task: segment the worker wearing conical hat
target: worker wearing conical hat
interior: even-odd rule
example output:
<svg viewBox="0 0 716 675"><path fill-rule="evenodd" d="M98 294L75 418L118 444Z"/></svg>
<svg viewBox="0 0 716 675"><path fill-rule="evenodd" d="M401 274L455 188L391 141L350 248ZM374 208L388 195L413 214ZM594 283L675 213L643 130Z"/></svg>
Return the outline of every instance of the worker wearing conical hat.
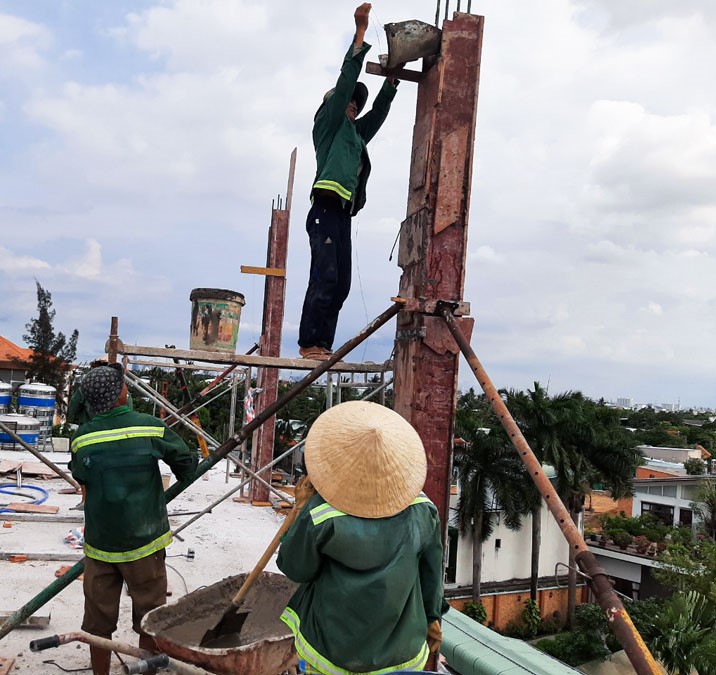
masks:
<svg viewBox="0 0 716 675"><path fill-rule="evenodd" d="M441 641L440 618L448 606L443 599L442 578L443 550L437 509L421 491L426 477L426 456L418 433L400 415L381 405L353 400L333 407L319 417L307 435L305 457L308 476L295 492L299 515L281 543L277 565L291 579L301 584L281 616L294 635L296 650L310 672L328 675L371 674L424 668L430 652L438 650Z"/></svg>

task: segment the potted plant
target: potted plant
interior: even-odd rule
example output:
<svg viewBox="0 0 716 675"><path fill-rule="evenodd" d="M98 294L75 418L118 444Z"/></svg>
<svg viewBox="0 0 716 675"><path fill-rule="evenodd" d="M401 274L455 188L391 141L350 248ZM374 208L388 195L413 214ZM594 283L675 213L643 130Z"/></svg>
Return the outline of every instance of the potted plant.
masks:
<svg viewBox="0 0 716 675"><path fill-rule="evenodd" d="M650 546L650 543L647 537L642 535L634 537L633 544L635 545L637 552L642 555L646 554Z"/></svg>
<svg viewBox="0 0 716 675"><path fill-rule="evenodd" d="M615 544L622 550L626 551L633 540L632 536L625 531L618 531L613 538Z"/></svg>

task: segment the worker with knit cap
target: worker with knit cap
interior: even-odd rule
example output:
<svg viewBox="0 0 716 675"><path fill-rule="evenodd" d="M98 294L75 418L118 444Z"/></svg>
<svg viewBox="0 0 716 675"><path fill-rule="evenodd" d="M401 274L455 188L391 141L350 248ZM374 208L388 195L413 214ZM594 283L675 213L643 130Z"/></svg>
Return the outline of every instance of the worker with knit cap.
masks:
<svg viewBox="0 0 716 675"><path fill-rule="evenodd" d="M134 412L127 405L127 388L121 368L100 366L89 370L80 385L91 419L78 427L71 444L72 454L70 468L74 477L83 487L86 496L84 544L85 562L83 587L85 602L82 630L109 640L117 627L121 591L125 582L132 601L133 628L140 635L139 647L148 650L156 649L153 639L141 631L141 620L148 611L165 604L167 584L164 549L172 540L158 460L166 462L178 480L187 482L196 471L197 457L176 433L167 428L162 421L150 415ZM111 652L90 646L93 675L107 675L110 671Z"/></svg>
<svg viewBox="0 0 716 675"><path fill-rule="evenodd" d="M330 408L317 419L306 438L305 459L308 475L296 489L298 516L281 543L277 566L291 579L301 584L281 616L294 635L297 654L307 663L307 672L328 675L372 674L423 669L430 653L438 650L442 637L439 621L447 606L443 597L441 527L436 506L421 492L426 476L426 455L418 434L409 423L391 409L373 403L353 401Z"/></svg>
<svg viewBox="0 0 716 675"><path fill-rule="evenodd" d="M371 3L363 3L354 11L355 35L343 62L336 86L326 94L315 116L312 135L316 157L317 169L311 192L311 205L306 221L311 253L309 280L301 316L298 342L300 355L305 358L326 359L330 357L340 310L349 293L351 282L351 220L365 204L367 183L371 168L367 147L386 119L397 90L398 81L391 77L386 78L369 112L358 118L367 102L368 92L366 85L358 81L365 55L372 46L363 40L368 26Z"/></svg>

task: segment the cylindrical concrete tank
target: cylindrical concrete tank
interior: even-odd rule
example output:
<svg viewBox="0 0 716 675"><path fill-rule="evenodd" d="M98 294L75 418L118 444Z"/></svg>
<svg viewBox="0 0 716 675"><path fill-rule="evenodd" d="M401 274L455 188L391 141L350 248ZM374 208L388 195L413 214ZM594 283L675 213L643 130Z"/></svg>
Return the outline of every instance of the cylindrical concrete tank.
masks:
<svg viewBox="0 0 716 675"><path fill-rule="evenodd" d="M0 415L0 421L6 426L13 431L24 441L29 445L36 449L38 445L38 441L40 426L40 421L36 418L20 414L9 413ZM19 444L8 434L0 430L0 449L7 450L23 450L23 447Z"/></svg>
<svg viewBox="0 0 716 675"><path fill-rule="evenodd" d="M12 389L11 385L4 382L0 382L0 414L9 412L10 408L11 401L12 395Z"/></svg>
<svg viewBox="0 0 716 675"><path fill-rule="evenodd" d="M18 397L18 412L35 418L40 422L39 439L39 444L43 445L51 439L55 408L55 401L56 389L52 386L40 383L33 383L20 386Z"/></svg>

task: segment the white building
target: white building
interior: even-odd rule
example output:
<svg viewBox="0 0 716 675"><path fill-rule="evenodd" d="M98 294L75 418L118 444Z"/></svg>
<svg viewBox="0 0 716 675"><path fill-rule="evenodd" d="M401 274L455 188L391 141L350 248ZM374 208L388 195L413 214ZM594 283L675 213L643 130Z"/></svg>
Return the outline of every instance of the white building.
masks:
<svg viewBox="0 0 716 675"><path fill-rule="evenodd" d="M695 522L691 503L695 501L697 492L700 484L704 479L715 480L704 476L674 476L660 478L638 479L634 481L635 494L633 498L632 515L636 517L645 513L651 513L668 525L676 526L680 525L693 526Z"/></svg>
<svg viewBox="0 0 716 675"><path fill-rule="evenodd" d="M690 458L695 458L700 459L702 455L701 450L696 448L680 448L662 447L643 445L637 446L637 448L644 457L682 464Z"/></svg>
<svg viewBox="0 0 716 675"><path fill-rule="evenodd" d="M481 580L483 584L489 584L509 581L515 583L521 580L528 585L531 572L531 517L525 517L521 531L512 531L505 525L501 515L498 511L492 515L495 529L490 539L483 543ZM550 577L554 580L555 566L558 562L568 563L569 547L556 522L544 503L542 509L540 560L540 577ZM472 536L459 537L454 558L455 579L447 587L466 587L472 585ZM451 502L451 511L456 514L457 496L453 495ZM560 575L566 574L566 568L561 568Z"/></svg>

